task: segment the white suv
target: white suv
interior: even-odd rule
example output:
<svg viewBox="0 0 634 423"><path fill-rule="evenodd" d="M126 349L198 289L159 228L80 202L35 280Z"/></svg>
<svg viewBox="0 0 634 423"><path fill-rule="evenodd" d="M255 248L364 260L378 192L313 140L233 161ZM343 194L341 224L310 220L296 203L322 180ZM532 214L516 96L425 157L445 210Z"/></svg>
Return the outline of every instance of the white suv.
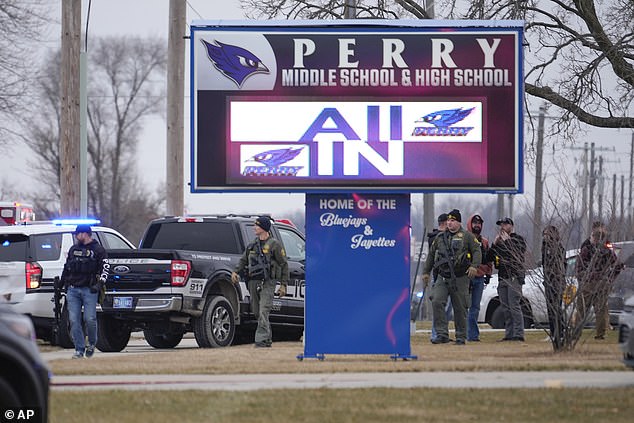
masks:
<svg viewBox="0 0 634 423"><path fill-rule="evenodd" d="M0 295L15 311L30 316L33 321L38 338L50 341L54 319L53 295L54 291L54 278L61 275L68 251L74 242L73 232L77 223L72 224L44 222L30 222L26 224L11 226L0 226ZM92 225L93 235L105 249L134 249L134 245L118 232L110 228ZM61 331L58 343L65 347L72 347L70 336L64 328L68 328L67 313L63 306L61 318Z"/></svg>

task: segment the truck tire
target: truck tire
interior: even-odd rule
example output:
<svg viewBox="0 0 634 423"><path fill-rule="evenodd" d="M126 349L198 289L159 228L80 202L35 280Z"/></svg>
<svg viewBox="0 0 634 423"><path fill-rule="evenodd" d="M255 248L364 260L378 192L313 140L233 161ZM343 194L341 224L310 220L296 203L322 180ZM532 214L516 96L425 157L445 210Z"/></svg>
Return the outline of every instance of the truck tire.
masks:
<svg viewBox="0 0 634 423"><path fill-rule="evenodd" d="M231 305L225 297L220 296L208 296L206 300L202 315L194 319L194 334L199 347L206 348L213 348L230 346L234 338L236 329L234 317L235 315Z"/></svg>
<svg viewBox="0 0 634 423"><path fill-rule="evenodd" d="M129 341L131 333L131 329L123 322L106 315L102 315L98 314L98 335L96 347L102 352L120 352L126 347Z"/></svg>
<svg viewBox="0 0 634 423"><path fill-rule="evenodd" d="M494 311L491 317L491 321L490 325L495 329L505 329L505 320L503 311L501 305L498 305ZM531 328L533 324L533 320L531 316L530 308L529 308L522 302L522 311L525 329Z"/></svg>
<svg viewBox="0 0 634 423"><path fill-rule="evenodd" d="M176 347L181 341L183 337L184 333L180 332L158 333L149 329L143 331L146 342L151 346L158 349L170 349Z"/></svg>

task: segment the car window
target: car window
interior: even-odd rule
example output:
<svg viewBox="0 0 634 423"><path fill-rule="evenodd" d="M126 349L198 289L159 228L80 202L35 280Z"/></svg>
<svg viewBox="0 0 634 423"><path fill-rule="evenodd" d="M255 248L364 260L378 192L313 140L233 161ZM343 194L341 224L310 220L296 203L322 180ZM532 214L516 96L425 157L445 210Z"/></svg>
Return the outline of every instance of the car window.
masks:
<svg viewBox="0 0 634 423"><path fill-rule="evenodd" d="M292 231L287 229L282 228L278 228L288 259L296 261L301 261L305 259L305 242L299 235Z"/></svg>
<svg viewBox="0 0 634 423"><path fill-rule="evenodd" d="M26 261L28 248L28 236L21 234L0 234L0 262L22 261Z"/></svg>
<svg viewBox="0 0 634 423"><path fill-rule="evenodd" d="M133 249L127 242L117 235L113 233L105 232L101 232L99 235L102 241L104 248L111 249Z"/></svg>
<svg viewBox="0 0 634 423"><path fill-rule="evenodd" d="M30 240L30 245L33 258L38 261L54 261L59 260L61 254L62 240L62 233L52 233L48 234L31 235Z"/></svg>
<svg viewBox="0 0 634 423"><path fill-rule="evenodd" d="M566 262L566 276L568 277L572 277L576 276L575 268L576 262L576 256L572 256L574 257L569 257Z"/></svg>
<svg viewBox="0 0 634 423"><path fill-rule="evenodd" d="M168 223L155 224L150 227L141 248L187 250L212 252L232 254L238 254L242 253L236 241L236 236L232 222L212 222Z"/></svg>

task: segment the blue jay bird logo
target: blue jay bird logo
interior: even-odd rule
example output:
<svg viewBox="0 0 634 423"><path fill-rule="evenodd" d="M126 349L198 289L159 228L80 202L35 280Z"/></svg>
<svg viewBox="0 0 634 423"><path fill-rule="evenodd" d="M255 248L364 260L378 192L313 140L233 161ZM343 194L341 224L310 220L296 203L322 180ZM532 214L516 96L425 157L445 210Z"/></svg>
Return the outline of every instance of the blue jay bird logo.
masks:
<svg viewBox="0 0 634 423"><path fill-rule="evenodd" d="M432 125L435 127L415 127L412 135L417 136L443 136L447 135L454 136L466 136L474 127L453 127L451 126L465 119L476 107L472 108L466 109L461 108L436 111L428 114L415 121L415 123L427 123Z"/></svg>
<svg viewBox="0 0 634 423"><path fill-rule="evenodd" d="M224 75L235 83L240 88L246 79L250 76L259 73L269 73L269 70L257 56L245 49L234 45L224 44L214 39L214 44L209 43L204 40L201 40L207 51L208 56L216 68Z"/></svg>
<svg viewBox="0 0 634 423"><path fill-rule="evenodd" d="M291 160L297 156L301 151L304 148L302 147L295 149L291 148L272 150L266 151L258 154L252 157L249 161L254 161L265 164L267 166L278 166Z"/></svg>
<svg viewBox="0 0 634 423"><path fill-rule="evenodd" d="M296 176L297 172L303 168L303 166L280 166L292 160L300 154L304 146L297 148L292 147L265 151L257 154L247 160L248 161L260 163L265 166L248 166L243 170L243 175L250 176Z"/></svg>
<svg viewBox="0 0 634 423"><path fill-rule="evenodd" d="M444 127L448 127L452 125L465 119L474 109L474 108L464 110L461 108L456 109L452 109L433 112L424 116L415 122L424 122L429 123L439 128Z"/></svg>

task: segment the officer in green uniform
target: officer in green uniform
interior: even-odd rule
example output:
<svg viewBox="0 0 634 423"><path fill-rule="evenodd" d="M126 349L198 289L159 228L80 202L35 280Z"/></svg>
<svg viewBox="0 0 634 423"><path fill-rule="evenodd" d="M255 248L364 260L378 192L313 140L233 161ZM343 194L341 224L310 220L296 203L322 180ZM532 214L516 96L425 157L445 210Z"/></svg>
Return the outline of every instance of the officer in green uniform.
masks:
<svg viewBox="0 0 634 423"><path fill-rule="evenodd" d="M461 228L461 213L455 209L448 213L447 230L437 236L432 243L427 258L423 272L423 280L427 283L433 270L438 271L438 277L432 288L433 322L437 336L431 343L438 344L449 342L448 329L448 324L445 313L445 307L449 295L453 304L454 318L456 329L456 345L464 345L466 337L467 309L470 302L469 293L469 280L475 277L482 259L480 244L473 234Z"/></svg>
<svg viewBox="0 0 634 423"><path fill-rule="evenodd" d="M270 234L271 220L268 216L261 216L256 219L254 228L256 237L254 241L248 245L232 275L232 282L238 285L240 275L247 281L247 287L249 291L252 310L258 321L255 337L255 347L272 347L272 333L269 320L275 289L277 281L281 284L276 295L283 298L286 294L286 289L289 273L286 255L282 245L278 240L272 238Z"/></svg>

